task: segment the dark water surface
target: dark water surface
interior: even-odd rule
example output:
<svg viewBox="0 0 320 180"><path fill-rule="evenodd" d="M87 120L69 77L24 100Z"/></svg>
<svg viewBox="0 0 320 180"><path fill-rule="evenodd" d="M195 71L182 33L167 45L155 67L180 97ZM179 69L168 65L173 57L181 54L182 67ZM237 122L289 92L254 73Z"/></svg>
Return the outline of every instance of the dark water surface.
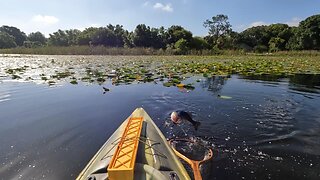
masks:
<svg viewBox="0 0 320 180"><path fill-rule="evenodd" d="M241 77L234 75L229 78L225 77L201 78L202 81L195 83L195 90L191 91L183 90L173 87L165 87L160 84L151 83L113 86L108 82L102 85L112 90L104 94L101 85L67 84L52 87L30 83L25 83L10 81L0 81L0 179L74 179L86 164L126 117L137 107L143 107L149 114L167 137L178 135L179 128L183 128L188 135L196 136L213 144L215 156L213 160L203 166L206 179L320 179L320 77L306 75L294 76L289 78L269 77ZM187 124L177 127L165 126L164 122L168 120L170 112L179 109L191 112L196 120L202 122L199 130L195 131ZM229 99L222 98L217 95L233 97ZM196 77L186 81L195 82Z"/></svg>

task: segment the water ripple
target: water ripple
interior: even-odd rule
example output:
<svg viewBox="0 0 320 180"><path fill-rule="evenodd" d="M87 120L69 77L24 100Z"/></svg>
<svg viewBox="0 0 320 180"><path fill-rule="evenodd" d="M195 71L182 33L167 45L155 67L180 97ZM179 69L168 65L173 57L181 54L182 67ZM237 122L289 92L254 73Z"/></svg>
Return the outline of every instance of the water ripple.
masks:
<svg viewBox="0 0 320 180"><path fill-rule="evenodd" d="M10 99L11 95L9 92L0 92L0 104L2 102L9 101L11 98Z"/></svg>

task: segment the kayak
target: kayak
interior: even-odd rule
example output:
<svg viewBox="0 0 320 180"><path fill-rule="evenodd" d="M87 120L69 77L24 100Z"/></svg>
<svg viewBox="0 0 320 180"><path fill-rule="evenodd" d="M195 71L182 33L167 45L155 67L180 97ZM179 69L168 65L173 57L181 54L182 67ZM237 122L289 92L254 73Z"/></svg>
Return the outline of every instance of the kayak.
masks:
<svg viewBox="0 0 320 180"><path fill-rule="evenodd" d="M168 180L186 180L190 179L189 175L163 134L143 108L137 108L120 126L93 157L82 171L77 178L77 180L106 180L104 179L114 180L118 179L125 180L141 179Z"/></svg>

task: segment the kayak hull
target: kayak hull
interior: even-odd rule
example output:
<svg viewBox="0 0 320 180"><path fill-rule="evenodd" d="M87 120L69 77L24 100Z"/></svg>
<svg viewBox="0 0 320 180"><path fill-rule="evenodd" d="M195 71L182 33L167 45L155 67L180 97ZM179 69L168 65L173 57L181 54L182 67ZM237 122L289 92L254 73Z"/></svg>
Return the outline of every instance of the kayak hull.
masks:
<svg viewBox="0 0 320 180"><path fill-rule="evenodd" d="M142 127L139 142L136 159L134 167L134 175L133 179L153 179L157 180L172 179L190 179L189 175L177 156L171 148L163 134L143 108L137 108L120 126L112 135L94 156L79 175L77 180L86 180L90 178L95 178L96 180L108 178L108 167L114 154L115 154L118 144L130 118L135 117L143 117Z"/></svg>

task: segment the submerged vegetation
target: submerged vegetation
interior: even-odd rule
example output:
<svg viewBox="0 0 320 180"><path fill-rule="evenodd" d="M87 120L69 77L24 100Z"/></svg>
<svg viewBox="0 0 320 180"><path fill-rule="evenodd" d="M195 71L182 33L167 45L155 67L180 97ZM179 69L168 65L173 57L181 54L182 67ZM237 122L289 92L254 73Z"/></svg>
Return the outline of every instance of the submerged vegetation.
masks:
<svg viewBox="0 0 320 180"><path fill-rule="evenodd" d="M211 77L217 75L227 75L237 74L247 76L252 76L269 75L281 77L293 76L296 74L320 74L320 65L319 56L315 54L299 56L290 56L283 54L279 54L259 55L253 54L251 55L225 56L222 55L218 56L17 56L9 55L0 57L0 74L3 79L7 78L46 83L52 85L63 82L70 82L71 84L86 83L95 83L102 84L108 81L115 85L150 82L161 83L167 87L174 86L191 90L195 87L191 84L201 81L201 77ZM183 82L190 76L198 76L200 79L195 80L195 82L187 83Z"/></svg>

